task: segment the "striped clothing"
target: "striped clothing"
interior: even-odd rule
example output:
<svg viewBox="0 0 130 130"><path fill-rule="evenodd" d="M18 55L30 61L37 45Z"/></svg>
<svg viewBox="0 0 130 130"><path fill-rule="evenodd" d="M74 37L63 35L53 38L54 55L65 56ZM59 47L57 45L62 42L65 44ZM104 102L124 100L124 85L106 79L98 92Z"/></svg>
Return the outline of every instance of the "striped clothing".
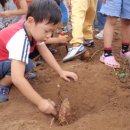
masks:
<svg viewBox="0 0 130 130"><path fill-rule="evenodd" d="M1 31L0 32L0 61L4 60L13 59L28 63L29 58L28 58L31 51L33 51L34 47L35 47L36 43L32 46L30 46L30 42L27 35L26 30L24 28L23 20L20 20L19 22L6 28Z"/></svg>

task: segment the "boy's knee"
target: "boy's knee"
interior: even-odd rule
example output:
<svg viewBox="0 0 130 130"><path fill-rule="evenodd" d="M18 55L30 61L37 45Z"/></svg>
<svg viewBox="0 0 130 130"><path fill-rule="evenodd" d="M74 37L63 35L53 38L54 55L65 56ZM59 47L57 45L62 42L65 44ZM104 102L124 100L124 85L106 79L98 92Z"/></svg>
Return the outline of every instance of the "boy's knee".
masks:
<svg viewBox="0 0 130 130"><path fill-rule="evenodd" d="M6 61L1 61L0 64L0 78L1 80L4 76L5 78L5 75L11 75L11 60L4 60Z"/></svg>

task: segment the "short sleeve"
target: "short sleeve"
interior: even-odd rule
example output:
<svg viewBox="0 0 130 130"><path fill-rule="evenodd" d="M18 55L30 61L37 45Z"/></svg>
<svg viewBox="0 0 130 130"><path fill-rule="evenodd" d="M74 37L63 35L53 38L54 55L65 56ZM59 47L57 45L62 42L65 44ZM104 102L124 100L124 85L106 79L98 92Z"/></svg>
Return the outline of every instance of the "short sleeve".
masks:
<svg viewBox="0 0 130 130"><path fill-rule="evenodd" d="M30 43L27 36L26 35L24 29L22 29L16 33L9 41L6 47L9 52L9 59L13 59L18 60L22 62L26 62L24 63L28 64L30 49Z"/></svg>

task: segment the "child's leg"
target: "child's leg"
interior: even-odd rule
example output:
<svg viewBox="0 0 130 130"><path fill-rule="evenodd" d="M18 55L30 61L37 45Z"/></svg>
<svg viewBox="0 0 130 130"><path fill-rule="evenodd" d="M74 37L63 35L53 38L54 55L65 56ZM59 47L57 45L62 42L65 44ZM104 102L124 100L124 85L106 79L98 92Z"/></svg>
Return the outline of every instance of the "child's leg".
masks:
<svg viewBox="0 0 130 130"><path fill-rule="evenodd" d="M110 48L112 43L113 38L114 26L114 25L116 21L117 17L120 17L122 4L122 0L107 0L106 3L103 3L100 11L103 15L107 15L107 19L104 30L104 47L106 48Z"/></svg>
<svg viewBox="0 0 130 130"><path fill-rule="evenodd" d="M3 102L8 100L9 99L9 95L10 87L12 83L11 76L11 60L4 60L6 61L1 61L0 64L0 102ZM34 68L34 66L31 60L30 59L28 65L26 65L26 73L32 71ZM31 74L31 79L33 75L33 77L33 78L37 76L32 73L33 74L32 76ZM30 78L30 77L26 77L29 78Z"/></svg>
<svg viewBox="0 0 130 130"><path fill-rule="evenodd" d="M100 12L100 11L102 4L103 1L102 0L98 0L97 10L96 11L96 15L94 23L94 28L101 30L104 28L106 20L106 15L102 15Z"/></svg>
<svg viewBox="0 0 130 130"><path fill-rule="evenodd" d="M120 68L120 64L117 62L112 54L112 43L114 30L114 26L116 22L117 18L108 16L107 19L104 29L104 54L100 57L100 61L104 63L108 66L115 68Z"/></svg>
<svg viewBox="0 0 130 130"><path fill-rule="evenodd" d="M96 10L96 15L94 23L94 26L95 30L100 30L100 32L95 35L95 38L99 39L103 39L103 37L104 29L103 31L106 21L106 17L107 19L106 15L102 15L100 12L101 7L103 2L102 0L98 0L97 11Z"/></svg>
<svg viewBox="0 0 130 130"><path fill-rule="evenodd" d="M64 2L60 2L60 7L62 15L62 20L61 20L63 25L66 26L69 21L69 14L66 4Z"/></svg>
<svg viewBox="0 0 130 130"><path fill-rule="evenodd" d="M130 20L126 19L121 19L122 26L121 30L122 34L122 41L128 43L130 42Z"/></svg>
<svg viewBox="0 0 130 130"><path fill-rule="evenodd" d="M10 100L9 99L9 93L11 86L12 83L11 76L6 75L3 79L0 80L0 103L6 101Z"/></svg>
<svg viewBox="0 0 130 130"><path fill-rule="evenodd" d="M107 19L104 29L104 52L102 56L100 57L100 61L111 67L115 68L119 68L120 66L118 62L117 62L112 54L112 44L114 29L114 25L116 22L117 17L120 17L122 4L122 0L108 0L104 3L103 3L100 11L101 13L107 15Z"/></svg>
<svg viewBox="0 0 130 130"><path fill-rule="evenodd" d="M93 39L93 24L96 12L97 2L97 0L94 0L90 2L89 7L86 12L85 20L83 26L84 39L86 40L91 39Z"/></svg>
<svg viewBox="0 0 130 130"><path fill-rule="evenodd" d="M130 57L129 47L130 41L130 20L125 19L121 19L122 27L121 31L122 33L122 56L125 56L126 58Z"/></svg>
<svg viewBox="0 0 130 130"><path fill-rule="evenodd" d="M113 37L114 31L114 26L116 22L117 18L115 17L108 16L107 19L104 29L104 48L111 48L112 46Z"/></svg>
<svg viewBox="0 0 130 130"><path fill-rule="evenodd" d="M78 44L76 43L82 44L83 42L83 25L85 20L86 12L87 11L89 7L89 3L88 0L73 0L71 1L72 9L71 15L72 29L73 27L72 34L73 38L72 39L70 42L70 44L74 45L75 46Z"/></svg>
<svg viewBox="0 0 130 130"><path fill-rule="evenodd" d="M0 102L3 102L8 100L9 99L9 95L10 87L12 83L10 74L11 62L12 61L8 60L6 61L1 61L0 64Z"/></svg>
<svg viewBox="0 0 130 130"><path fill-rule="evenodd" d="M129 58L130 56L130 51L128 51L129 49L128 50L130 42L130 37L129 39L130 35L130 1L128 0L123 0L122 2L123 4L122 5L121 16L122 20L121 18L122 28L122 50L121 55L125 57L125 58Z"/></svg>
<svg viewBox="0 0 130 130"><path fill-rule="evenodd" d="M83 29L84 41L84 45L88 46L89 47L93 47L94 46L93 33L93 24L96 12L97 0L94 0L89 3L89 7L86 12L85 20L83 25Z"/></svg>

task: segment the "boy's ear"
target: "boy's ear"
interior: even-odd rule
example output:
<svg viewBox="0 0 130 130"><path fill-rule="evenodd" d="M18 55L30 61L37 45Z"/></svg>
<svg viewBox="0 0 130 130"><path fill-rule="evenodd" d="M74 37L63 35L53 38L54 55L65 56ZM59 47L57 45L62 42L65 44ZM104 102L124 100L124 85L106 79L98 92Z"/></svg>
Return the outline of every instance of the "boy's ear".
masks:
<svg viewBox="0 0 130 130"><path fill-rule="evenodd" d="M34 18L30 16L30 17L27 18L27 22L30 23L34 23L35 22Z"/></svg>

